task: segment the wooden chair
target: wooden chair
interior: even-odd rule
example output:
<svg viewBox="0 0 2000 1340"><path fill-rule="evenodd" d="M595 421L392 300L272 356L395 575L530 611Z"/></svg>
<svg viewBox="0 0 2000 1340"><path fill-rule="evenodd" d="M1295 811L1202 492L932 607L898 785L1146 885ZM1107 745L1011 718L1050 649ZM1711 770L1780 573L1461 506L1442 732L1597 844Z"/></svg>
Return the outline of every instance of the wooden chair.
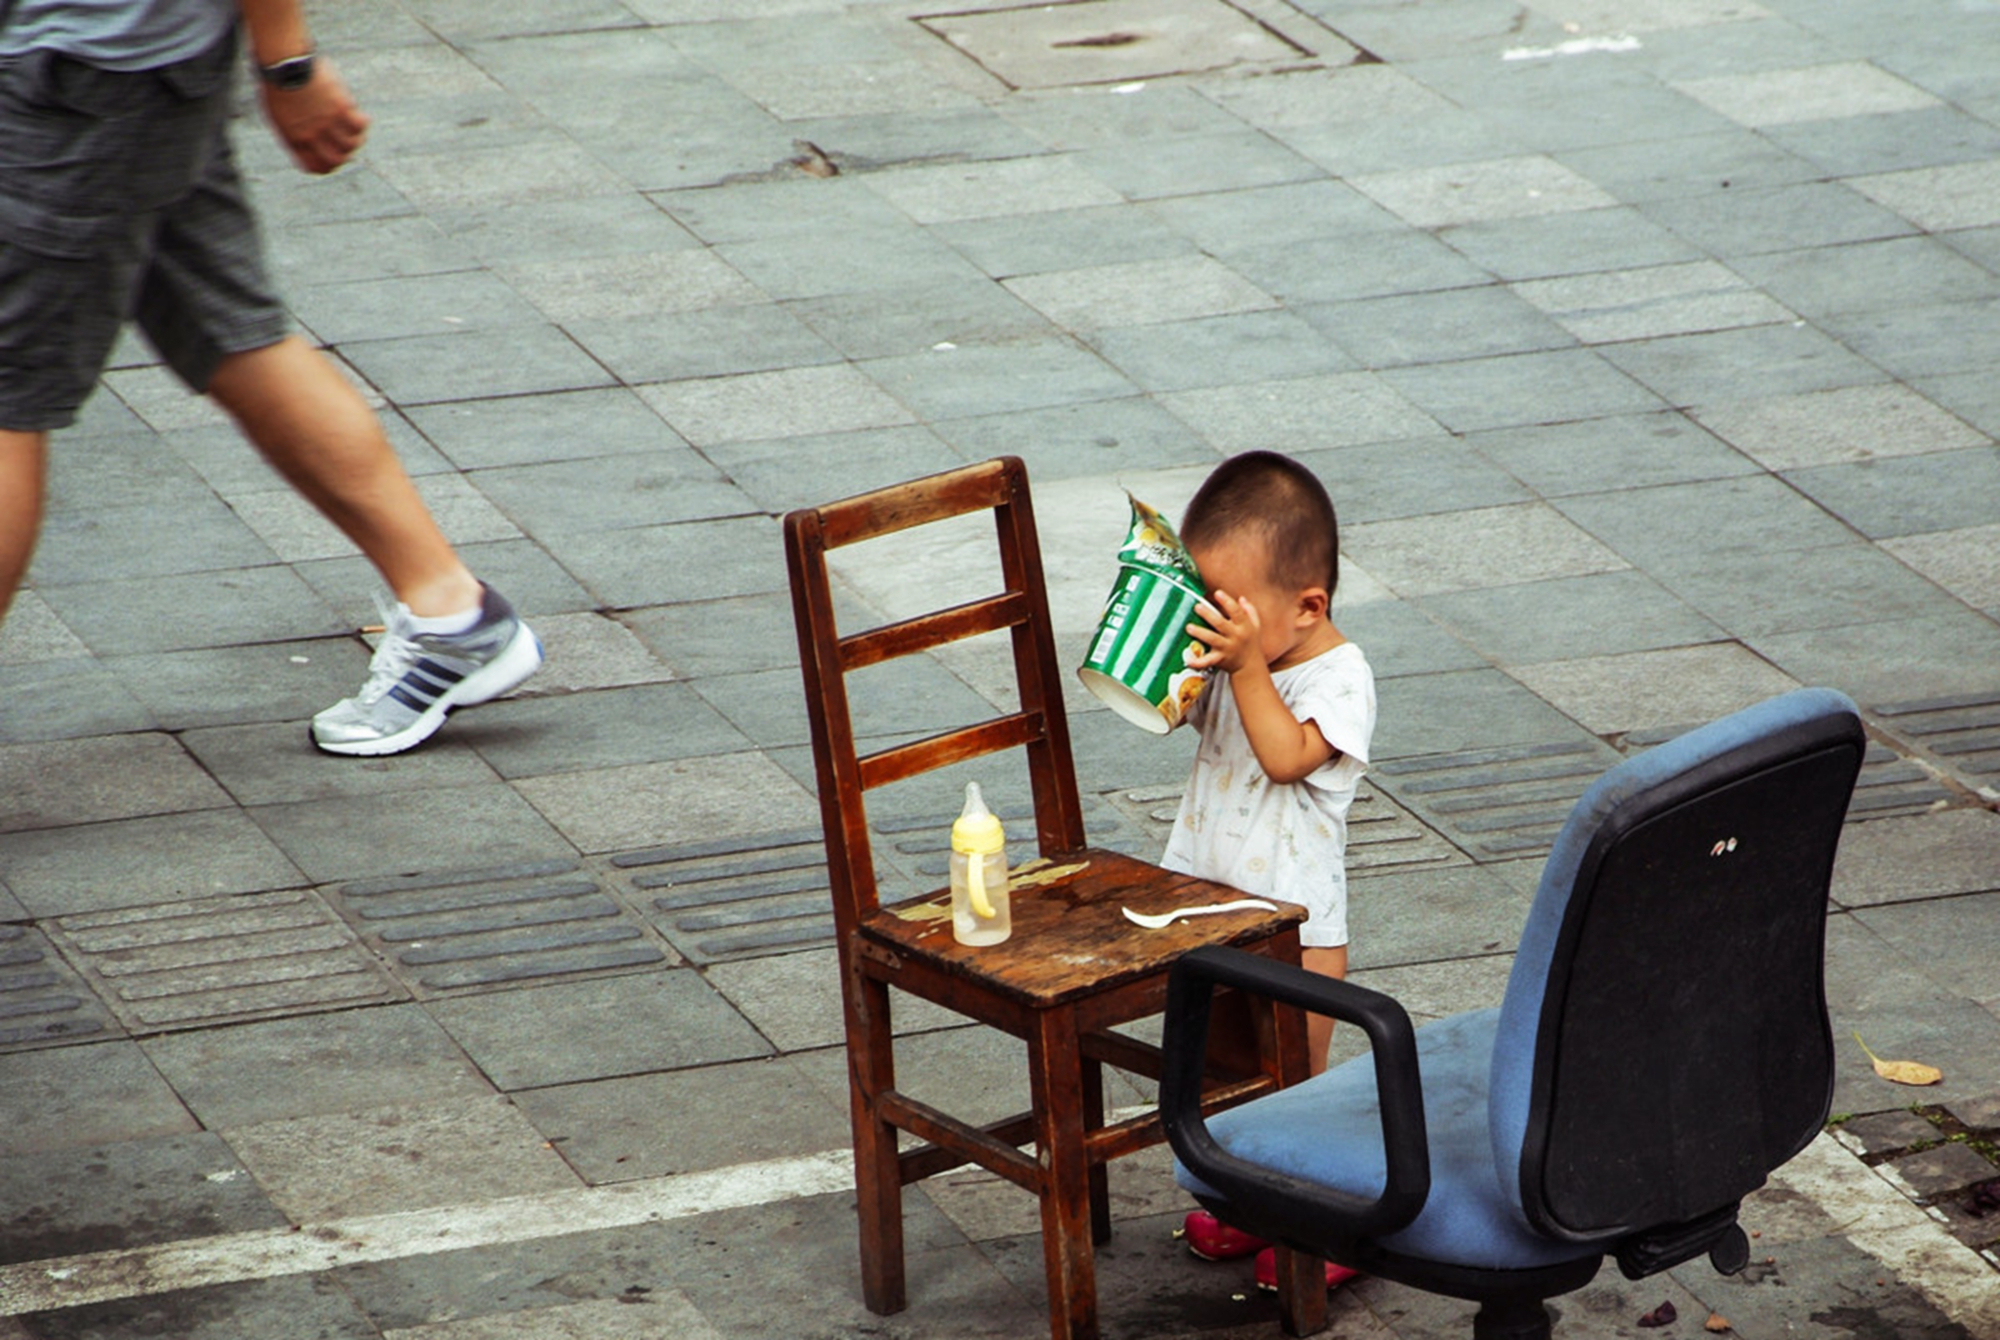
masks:
<svg viewBox="0 0 2000 1340"><path fill-rule="evenodd" d="M1122 905L1146 912L1226 900L1234 891L1107 851L1087 849L1025 467L1005 457L788 515L784 528L824 827L843 981L865 1304L880 1315L906 1306L901 1187L972 1162L1039 1196L1054 1340L1090 1340L1098 1334L1093 1244L1111 1234L1105 1163L1165 1139L1155 1112L1106 1125L1103 1065L1158 1078L1158 1049L1109 1029L1162 1011L1169 967L1192 947L1223 944L1296 965L1302 908L1204 917L1149 932L1123 918ZM953 940L946 894L880 907L864 792L934 769L1015 746L1026 749L1040 855L1067 872L1013 893L1012 938L996 947L968 948ZM864 540L989 508L996 516L1004 591L947 609L846 636L837 630L825 552ZM858 757L845 676L862 668L1002 628L1010 630L1020 709L909 744ZM906 1095L896 1087L889 1000L892 986L1025 1040L1034 1110L981 1128ZM1248 1066L1214 1067L1203 1106L1211 1112L1305 1078L1304 1017L1289 1006L1254 1006L1255 1059ZM1320 1264L1286 1249L1279 1252L1280 1307L1286 1330L1307 1335L1323 1326L1326 1305ZM899 1130L926 1143L899 1152Z"/></svg>

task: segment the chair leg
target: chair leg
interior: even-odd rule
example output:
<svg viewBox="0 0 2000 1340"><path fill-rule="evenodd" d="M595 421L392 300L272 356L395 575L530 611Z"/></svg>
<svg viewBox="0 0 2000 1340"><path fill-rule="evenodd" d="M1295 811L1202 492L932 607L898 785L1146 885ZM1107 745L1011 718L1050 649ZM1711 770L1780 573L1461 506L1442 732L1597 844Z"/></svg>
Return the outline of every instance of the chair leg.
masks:
<svg viewBox="0 0 2000 1340"><path fill-rule="evenodd" d="M1042 1012L1028 1044L1038 1150L1044 1173L1041 1212L1049 1297L1052 1340L1097 1340L1098 1331L1089 1162L1084 1143L1084 1066L1073 1014L1062 1008Z"/></svg>
<svg viewBox="0 0 2000 1340"><path fill-rule="evenodd" d="M1316 1335L1327 1327L1328 1307L1324 1260L1279 1246L1276 1257L1281 1329L1290 1336ZM1260 1060L1266 1074L1284 1088L1304 1081L1309 1075L1307 1024L1302 1012L1267 1001L1253 1012L1247 1022L1257 1041Z"/></svg>
<svg viewBox="0 0 2000 1340"><path fill-rule="evenodd" d="M870 1311L882 1316L902 1311L906 1305L902 1194L897 1129L876 1116L875 1097L894 1088L894 1066L887 986L856 972L847 999L847 1028L863 1301Z"/></svg>
<svg viewBox="0 0 2000 1340"><path fill-rule="evenodd" d="M1552 1340L1552 1319L1541 1298L1514 1296L1499 1298L1490 1298L1483 1302L1474 1320L1474 1340Z"/></svg>
<svg viewBox="0 0 2000 1340"><path fill-rule="evenodd" d="M1101 1245L1108 1242L1112 1234L1107 1166L1102 1162L1091 1164L1089 1171L1090 1216L1093 1243ZM1099 1130L1105 1123L1104 1068L1100 1062L1085 1060L1082 1066L1083 1113L1086 1129Z"/></svg>

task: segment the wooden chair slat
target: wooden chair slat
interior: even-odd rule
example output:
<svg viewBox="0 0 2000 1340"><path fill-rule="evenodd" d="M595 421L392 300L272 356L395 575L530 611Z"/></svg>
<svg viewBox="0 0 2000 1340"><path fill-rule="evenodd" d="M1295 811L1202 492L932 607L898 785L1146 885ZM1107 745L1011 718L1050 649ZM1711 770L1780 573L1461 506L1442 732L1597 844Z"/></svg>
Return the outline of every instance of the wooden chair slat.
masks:
<svg viewBox="0 0 2000 1340"><path fill-rule="evenodd" d="M1027 744L1041 737L1040 716L1017 713L974 726L961 728L861 757L860 762L861 788L867 791L957 762Z"/></svg>
<svg viewBox="0 0 2000 1340"><path fill-rule="evenodd" d="M843 669L850 672L890 659L928 650L959 640L1012 627L1027 621L1029 601L1024 593L1009 592L845 637L839 642Z"/></svg>

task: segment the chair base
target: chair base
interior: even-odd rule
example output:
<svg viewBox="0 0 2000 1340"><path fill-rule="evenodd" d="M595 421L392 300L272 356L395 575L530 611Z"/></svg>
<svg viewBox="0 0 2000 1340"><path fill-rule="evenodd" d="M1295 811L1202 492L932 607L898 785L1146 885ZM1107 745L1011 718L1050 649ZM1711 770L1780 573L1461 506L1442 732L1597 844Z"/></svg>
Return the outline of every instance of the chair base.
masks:
<svg viewBox="0 0 2000 1340"><path fill-rule="evenodd" d="M1474 1320L1473 1340L1552 1340L1552 1318L1542 1299L1514 1297L1501 1299L1490 1299L1483 1303Z"/></svg>

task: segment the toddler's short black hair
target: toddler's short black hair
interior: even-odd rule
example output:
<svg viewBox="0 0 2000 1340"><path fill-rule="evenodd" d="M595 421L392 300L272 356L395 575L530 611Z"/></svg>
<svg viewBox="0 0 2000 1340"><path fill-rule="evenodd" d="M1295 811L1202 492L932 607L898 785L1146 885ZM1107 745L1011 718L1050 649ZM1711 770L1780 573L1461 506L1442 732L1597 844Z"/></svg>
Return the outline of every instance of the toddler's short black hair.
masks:
<svg viewBox="0 0 2000 1340"><path fill-rule="evenodd" d="M1338 526L1333 501L1317 476L1299 462L1275 452L1261 450L1242 453L1223 462L1202 484L1187 508L1180 535L1188 547L1205 547L1244 534L1254 535L1265 547L1272 578L1278 585L1297 590L1323 586L1330 598L1338 584Z"/></svg>

